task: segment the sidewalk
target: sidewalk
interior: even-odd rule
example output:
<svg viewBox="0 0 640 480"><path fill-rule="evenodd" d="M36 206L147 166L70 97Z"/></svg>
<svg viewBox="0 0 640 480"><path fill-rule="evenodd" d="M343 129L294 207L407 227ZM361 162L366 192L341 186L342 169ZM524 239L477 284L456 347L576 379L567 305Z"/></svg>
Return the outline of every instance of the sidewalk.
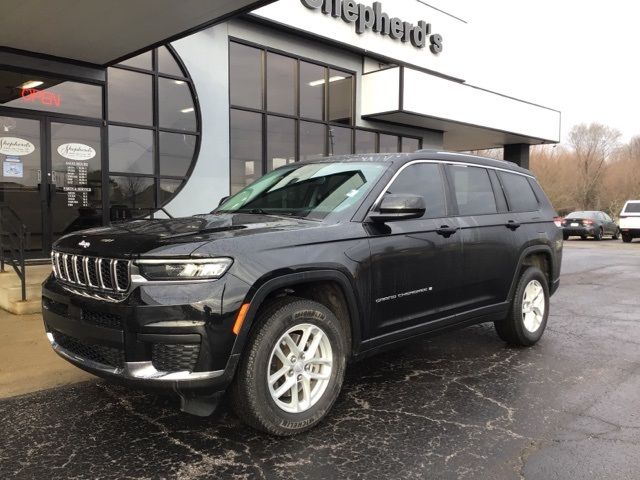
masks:
<svg viewBox="0 0 640 480"><path fill-rule="evenodd" d="M53 352L45 335L41 314L23 315L18 316L0 309L0 399L96 378L69 364Z"/></svg>

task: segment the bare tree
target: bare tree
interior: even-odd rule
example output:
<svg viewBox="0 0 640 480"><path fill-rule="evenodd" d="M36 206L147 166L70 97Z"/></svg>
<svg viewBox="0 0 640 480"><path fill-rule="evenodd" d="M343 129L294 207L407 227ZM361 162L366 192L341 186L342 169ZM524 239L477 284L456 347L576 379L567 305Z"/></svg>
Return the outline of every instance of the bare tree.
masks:
<svg viewBox="0 0 640 480"><path fill-rule="evenodd" d="M573 127L569 134L568 141L574 152L576 163L575 181L578 206L582 209L599 209L599 194L600 182L607 166L608 161L619 146L620 132L604 125L595 123L589 125L580 124Z"/></svg>

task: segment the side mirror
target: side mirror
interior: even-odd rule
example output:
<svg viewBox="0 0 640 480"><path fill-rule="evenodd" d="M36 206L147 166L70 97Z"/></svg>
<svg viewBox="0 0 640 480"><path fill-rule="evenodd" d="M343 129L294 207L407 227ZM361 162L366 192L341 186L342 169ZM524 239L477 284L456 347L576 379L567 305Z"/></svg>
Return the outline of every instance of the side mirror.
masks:
<svg viewBox="0 0 640 480"><path fill-rule="evenodd" d="M376 211L371 212L368 217L371 221L381 223L400 220L419 218L423 216L426 210L425 202L423 197L419 195L407 194L385 194L381 202Z"/></svg>
<svg viewBox="0 0 640 480"><path fill-rule="evenodd" d="M230 196L225 196L221 198L219 202L218 207L220 207L226 200L230 198Z"/></svg>

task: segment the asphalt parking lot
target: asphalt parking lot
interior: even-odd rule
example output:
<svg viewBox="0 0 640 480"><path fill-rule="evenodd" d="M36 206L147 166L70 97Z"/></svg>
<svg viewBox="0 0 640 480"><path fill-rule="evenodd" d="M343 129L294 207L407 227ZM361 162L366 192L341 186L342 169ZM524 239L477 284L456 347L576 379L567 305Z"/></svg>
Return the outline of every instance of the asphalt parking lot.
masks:
<svg viewBox="0 0 640 480"><path fill-rule="evenodd" d="M215 417L202 419L179 413L172 398L139 393L93 381L0 401L0 478L183 478L280 478L287 479L346 478L593 479L597 478L638 479L640 472L640 243L577 241L566 242L561 289L552 299L552 314L543 340L532 349L506 348L488 324L421 341L350 367L344 391L327 421L311 432L291 439L270 438L244 427L224 405Z"/></svg>

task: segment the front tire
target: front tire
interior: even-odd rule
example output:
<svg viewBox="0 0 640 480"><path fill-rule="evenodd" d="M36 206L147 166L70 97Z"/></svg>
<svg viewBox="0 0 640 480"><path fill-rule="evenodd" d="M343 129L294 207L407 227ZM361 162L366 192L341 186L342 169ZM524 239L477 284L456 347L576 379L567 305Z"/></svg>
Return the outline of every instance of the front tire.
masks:
<svg viewBox="0 0 640 480"><path fill-rule="evenodd" d="M339 321L328 308L317 302L291 297L266 308L251 331L247 345L231 388L231 395L233 407L238 417L253 428L276 436L288 436L300 433L313 427L321 421L332 407L340 392L344 377L348 347Z"/></svg>
<svg viewBox="0 0 640 480"><path fill-rule="evenodd" d="M538 342L545 330L549 312L549 291L547 278L541 270L535 267L529 267L522 272L517 284L514 296L507 319L494 322L495 328L500 338L509 344L517 346L531 346Z"/></svg>
<svg viewBox="0 0 640 480"><path fill-rule="evenodd" d="M612 236L613 241L614 240L618 240L620 235L620 230L618 229L617 228Z"/></svg>
<svg viewBox="0 0 640 480"><path fill-rule="evenodd" d="M622 234L622 239L624 243L631 243L633 238L631 235L626 234Z"/></svg>

